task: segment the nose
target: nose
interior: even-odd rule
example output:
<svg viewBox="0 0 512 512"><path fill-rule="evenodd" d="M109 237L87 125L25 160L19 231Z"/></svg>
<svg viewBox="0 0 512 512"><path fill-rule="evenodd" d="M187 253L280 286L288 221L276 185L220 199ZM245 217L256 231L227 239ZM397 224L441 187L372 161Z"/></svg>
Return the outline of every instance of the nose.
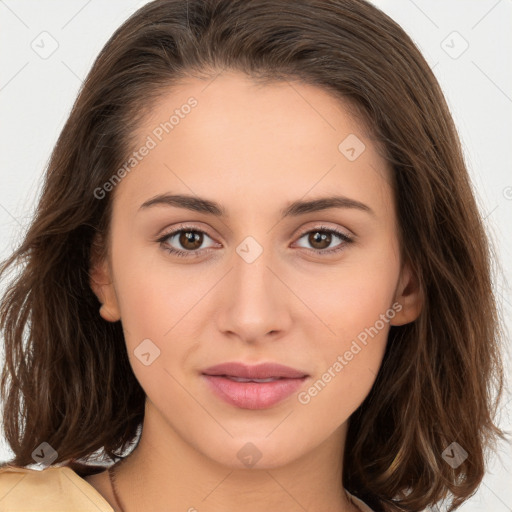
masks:
<svg viewBox="0 0 512 512"><path fill-rule="evenodd" d="M271 249L258 248L253 241L249 240L246 245L241 243L233 257L232 267L219 290L217 316L218 327L224 334L241 340L247 343L256 343L266 340L270 334L273 339L288 331L292 323L292 314L290 310L293 300L293 294L287 286L282 267L273 256Z"/></svg>

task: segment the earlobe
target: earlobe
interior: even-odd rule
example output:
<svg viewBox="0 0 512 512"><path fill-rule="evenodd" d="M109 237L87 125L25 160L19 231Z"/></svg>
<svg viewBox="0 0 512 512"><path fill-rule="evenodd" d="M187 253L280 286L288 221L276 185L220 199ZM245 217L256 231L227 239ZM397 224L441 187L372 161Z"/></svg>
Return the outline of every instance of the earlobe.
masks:
<svg viewBox="0 0 512 512"><path fill-rule="evenodd" d="M120 320L120 315L117 309L113 311L107 308L106 304L102 304L102 305L99 310L100 316L105 320L111 322L115 322Z"/></svg>
<svg viewBox="0 0 512 512"><path fill-rule="evenodd" d="M401 273L398 285L395 294L394 302L399 303L401 307L394 317L390 322L391 325L404 325L412 322L416 320L421 312L423 305L423 295L419 281L409 264L404 264Z"/></svg>
<svg viewBox="0 0 512 512"><path fill-rule="evenodd" d="M114 286L111 278L111 274L107 259L105 258L101 260L94 256L91 259L92 263L89 272L89 283L93 291L102 305L99 310L101 317L105 320L111 322L116 322L121 318Z"/></svg>

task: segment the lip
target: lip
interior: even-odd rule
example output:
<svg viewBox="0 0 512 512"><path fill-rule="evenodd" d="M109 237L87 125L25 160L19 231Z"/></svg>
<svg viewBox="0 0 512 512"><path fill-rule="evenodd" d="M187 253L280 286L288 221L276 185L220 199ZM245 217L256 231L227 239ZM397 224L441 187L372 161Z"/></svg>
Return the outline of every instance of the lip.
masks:
<svg viewBox="0 0 512 512"><path fill-rule="evenodd" d="M272 377L293 379L308 376L306 372L276 363L262 363L255 365L248 365L238 362L227 362L207 368L202 373L206 375L217 376L228 376L244 378L254 378L263 379Z"/></svg>
<svg viewBox="0 0 512 512"><path fill-rule="evenodd" d="M309 376L305 372L275 363L265 363L251 366L235 362L230 362L211 367L203 371L202 377L207 382L210 389L218 397L230 404L239 408L256 410L268 408L280 402L298 390ZM229 377L249 379L275 379L268 382L237 382Z"/></svg>

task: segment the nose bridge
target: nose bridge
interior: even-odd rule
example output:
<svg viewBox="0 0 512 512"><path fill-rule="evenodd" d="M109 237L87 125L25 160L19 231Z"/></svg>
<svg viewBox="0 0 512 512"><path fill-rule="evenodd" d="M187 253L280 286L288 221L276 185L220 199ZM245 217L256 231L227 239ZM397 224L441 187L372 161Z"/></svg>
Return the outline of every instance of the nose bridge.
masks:
<svg viewBox="0 0 512 512"><path fill-rule="evenodd" d="M275 275L276 258L270 247L269 236L264 239L265 246L252 236L247 236L236 248L233 254L232 267L226 287L226 293L221 326L223 330L234 332L244 339L256 339L264 335L268 332L282 330L287 328L286 300L283 296L283 284Z"/></svg>
<svg viewBox="0 0 512 512"><path fill-rule="evenodd" d="M270 301L271 289L276 284L272 282L275 278L269 268L272 268L272 263L274 259L268 236L261 243L252 236L248 236L235 248L236 255L233 256L233 277L236 281L235 289L238 290L239 300L246 300L257 301L263 299L267 305Z"/></svg>

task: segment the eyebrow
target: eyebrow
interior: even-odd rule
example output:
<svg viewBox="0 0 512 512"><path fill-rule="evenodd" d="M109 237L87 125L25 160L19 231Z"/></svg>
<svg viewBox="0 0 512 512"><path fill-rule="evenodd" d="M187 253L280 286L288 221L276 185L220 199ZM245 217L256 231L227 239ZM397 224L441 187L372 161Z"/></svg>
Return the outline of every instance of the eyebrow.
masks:
<svg viewBox="0 0 512 512"><path fill-rule="evenodd" d="M156 206L169 206L181 208L200 213L209 214L218 217L227 217L229 216L225 208L215 201L200 197L182 194L162 194L153 197L144 202L140 207L138 211L143 210ZM308 213L321 211L332 208L355 209L375 215L375 212L367 205L359 201L343 196L336 195L306 201L302 200L293 201L285 206L280 212L281 218L292 217L296 217Z"/></svg>

